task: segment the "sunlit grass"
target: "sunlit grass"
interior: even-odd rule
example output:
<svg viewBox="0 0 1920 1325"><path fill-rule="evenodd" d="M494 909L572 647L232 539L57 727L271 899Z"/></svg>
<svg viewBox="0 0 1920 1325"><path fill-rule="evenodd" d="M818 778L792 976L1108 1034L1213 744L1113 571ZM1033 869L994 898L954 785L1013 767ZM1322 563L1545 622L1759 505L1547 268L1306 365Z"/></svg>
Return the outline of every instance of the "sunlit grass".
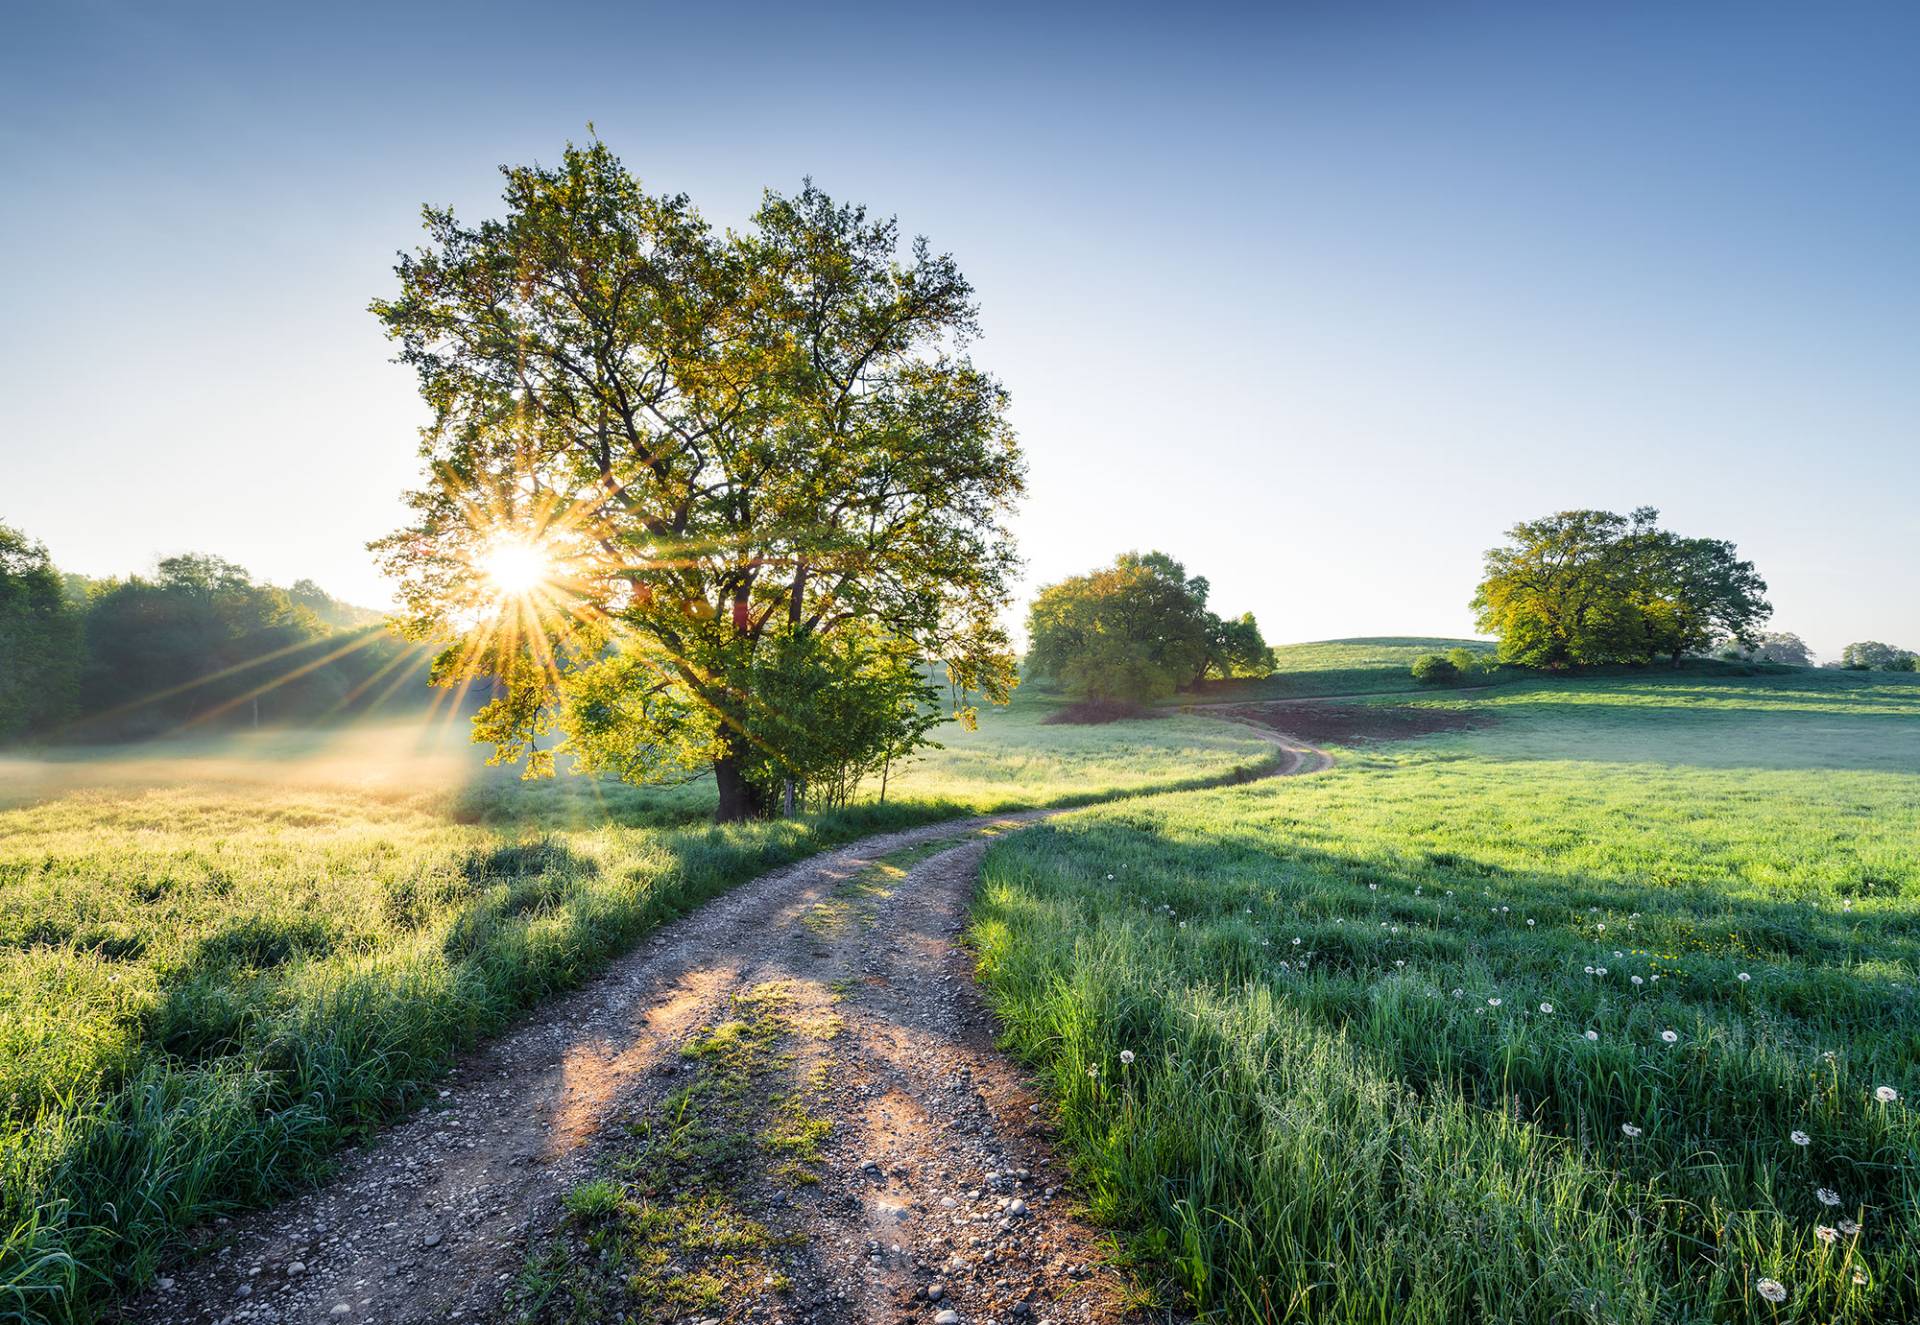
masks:
<svg viewBox="0 0 1920 1325"><path fill-rule="evenodd" d="M899 773L887 796L823 818L711 828L712 783L646 789L573 776L529 783L484 764L459 722L179 741L0 763L0 1317L84 1314L145 1273L182 1225L268 1199L313 1178L340 1143L404 1107L455 1053L551 992L576 984L656 924L737 881L865 832L1020 804L1077 801L1121 790L1227 775L1270 759L1273 748L1240 728L1182 718L1095 729L1042 725L1048 705L1030 698Z"/></svg>
<svg viewBox="0 0 1920 1325"><path fill-rule="evenodd" d="M1472 701L1499 722L1477 732L1347 752L1332 774L1099 808L1011 838L992 849L976 925L986 973L1019 1049L1045 1068L1103 1215L1138 1232L1198 1304L1241 1320L1909 1320L1920 1316L1920 1034L1920 686L1790 676L1699 686L1656 679L1544 685ZM1762 1277L1787 1287L1779 1309L1757 1296ZM1811 721L1835 729L1810 746Z"/></svg>

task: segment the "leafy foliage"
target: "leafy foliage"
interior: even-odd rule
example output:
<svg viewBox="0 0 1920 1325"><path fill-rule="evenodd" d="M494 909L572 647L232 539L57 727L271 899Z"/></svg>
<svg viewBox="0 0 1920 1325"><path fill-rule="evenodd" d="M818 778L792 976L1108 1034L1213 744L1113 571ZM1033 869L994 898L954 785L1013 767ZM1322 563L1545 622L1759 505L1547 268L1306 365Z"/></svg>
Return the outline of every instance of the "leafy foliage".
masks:
<svg viewBox="0 0 1920 1325"><path fill-rule="evenodd" d="M54 568L43 545L29 541L23 533L0 524L0 742L53 728L70 716L76 695L82 639L81 621L67 601L60 576Z"/></svg>
<svg viewBox="0 0 1920 1325"><path fill-rule="evenodd" d="M373 304L436 415L424 438L427 479L409 498L413 523L375 546L400 583L415 635L454 640L436 667L443 682L490 674L502 689L477 733L534 775L552 771L556 749L632 778L671 778L713 767L727 819L766 809L769 770L818 770L819 754L792 746L794 732L819 730L846 698L781 683L796 666L843 676L886 658L893 678L871 694L896 721L886 741L855 743L834 768L919 741L927 726L894 701L906 679L897 666L943 664L965 694L1003 700L1013 682L1013 657L995 616L1007 598L1014 551L1002 523L1024 480L1004 390L965 354L977 326L971 288L953 261L916 239L903 263L897 227L808 186L792 197L769 192L746 233L714 232L683 197L648 195L601 142L567 149L559 166L506 168L506 217L469 227L447 210L427 210L428 246L399 263L400 293ZM502 537L529 542L552 570L538 590L504 601L483 570ZM755 689L763 681L780 690L783 710Z"/></svg>
<svg viewBox="0 0 1920 1325"><path fill-rule="evenodd" d="M1462 673L1460 665L1448 655L1434 653L1425 655L1415 660L1410 670L1414 679L1425 684L1440 685L1453 684L1460 680Z"/></svg>
<svg viewBox="0 0 1920 1325"><path fill-rule="evenodd" d="M1251 612L1227 621L1207 609L1210 587L1205 577L1188 577L1182 564L1163 553L1128 553L1117 558L1112 566L1041 588L1028 612L1028 671L1060 681L1071 694L1086 699L1140 702L1165 697L1181 687L1199 684L1209 676L1264 675L1270 668L1270 653Z"/></svg>
<svg viewBox="0 0 1920 1325"><path fill-rule="evenodd" d="M1508 532L1511 543L1486 553L1486 572L1473 601L1480 630L1499 636L1501 660L1538 668L1648 662L1661 656L1677 660L1727 639L1745 643L1772 609L1762 596L1767 588L1750 562L1739 560L1733 544L1720 540L1680 537L1657 527L1658 511L1643 507L1626 516L1595 510L1568 511L1517 525Z"/></svg>

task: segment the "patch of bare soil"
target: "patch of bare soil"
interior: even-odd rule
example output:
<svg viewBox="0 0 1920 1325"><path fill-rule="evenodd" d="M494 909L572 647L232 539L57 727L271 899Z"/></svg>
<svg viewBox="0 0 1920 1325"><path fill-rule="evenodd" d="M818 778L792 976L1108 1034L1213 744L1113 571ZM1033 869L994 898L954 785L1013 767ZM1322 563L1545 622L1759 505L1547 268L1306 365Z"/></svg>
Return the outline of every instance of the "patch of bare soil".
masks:
<svg viewBox="0 0 1920 1325"><path fill-rule="evenodd" d="M1205 712L1285 733L1306 742L1343 745L1407 739L1444 732L1468 730L1488 725L1487 715L1449 709L1378 705L1342 705L1319 703L1262 703L1227 706L1209 706Z"/></svg>
<svg viewBox="0 0 1920 1325"><path fill-rule="evenodd" d="M1155 718L1167 716L1164 710L1116 700L1084 700L1065 706L1055 711L1042 720L1043 725L1100 725L1128 719Z"/></svg>
<svg viewBox="0 0 1920 1325"><path fill-rule="evenodd" d="M581 990L552 1002L456 1069L432 1106L353 1153L330 1184L275 1208L205 1230L200 1245L123 1312L128 1321L276 1325L326 1321L445 1322L620 1320L756 1325L1071 1325L1145 1319L1140 1286L1109 1262L1109 1241L1077 1215L1074 1189L1049 1143L1049 1108L1020 1069L1002 1055L960 936L988 838L1044 816L1031 812L881 835L761 877L666 927ZM1276 734L1278 775L1326 768L1326 755Z"/></svg>

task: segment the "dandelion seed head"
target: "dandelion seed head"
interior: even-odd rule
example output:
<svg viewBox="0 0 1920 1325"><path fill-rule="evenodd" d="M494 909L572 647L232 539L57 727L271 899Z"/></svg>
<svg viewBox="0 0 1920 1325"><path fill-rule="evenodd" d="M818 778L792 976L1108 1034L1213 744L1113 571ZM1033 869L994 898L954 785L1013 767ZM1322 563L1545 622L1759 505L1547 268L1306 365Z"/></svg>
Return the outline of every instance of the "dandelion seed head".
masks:
<svg viewBox="0 0 1920 1325"><path fill-rule="evenodd" d="M1669 1045L1677 1042L1679 1038L1677 1032L1669 1029L1661 1031L1661 1040Z"/></svg>
<svg viewBox="0 0 1920 1325"><path fill-rule="evenodd" d="M1757 1281L1756 1288L1761 1297L1776 1304L1785 1301L1787 1296L1787 1288L1780 1282L1770 1278L1762 1278Z"/></svg>
<svg viewBox="0 0 1920 1325"><path fill-rule="evenodd" d="M1887 1085L1876 1086L1874 1093L1875 1099L1882 1103L1893 1103L1899 1099L1898 1091L1894 1087Z"/></svg>
<svg viewBox="0 0 1920 1325"><path fill-rule="evenodd" d="M1816 1190L1816 1197L1821 1204L1830 1207L1837 1207L1840 1203L1841 1198L1837 1192L1829 1188L1822 1187Z"/></svg>
<svg viewBox="0 0 1920 1325"><path fill-rule="evenodd" d="M1129 1050L1122 1050L1119 1055L1119 1061L1124 1065L1131 1065L1135 1060L1135 1055L1133 1051Z"/></svg>
<svg viewBox="0 0 1920 1325"><path fill-rule="evenodd" d="M1742 971L1737 976L1738 980L1743 983L1750 981L1751 977L1748 972Z"/></svg>
<svg viewBox="0 0 1920 1325"><path fill-rule="evenodd" d="M1839 1233L1836 1228L1825 1225L1816 1225L1814 1231L1817 1238L1822 1242L1830 1245L1838 1241Z"/></svg>
<svg viewBox="0 0 1920 1325"><path fill-rule="evenodd" d="M1790 1141L1797 1146L1804 1147L1810 1145L1811 1137L1804 1131L1796 1129L1790 1132Z"/></svg>
<svg viewBox="0 0 1920 1325"><path fill-rule="evenodd" d="M1598 1032L1590 1029L1585 1032L1585 1038L1591 1042L1598 1042L1600 1037Z"/></svg>
<svg viewBox="0 0 1920 1325"><path fill-rule="evenodd" d="M1553 1006L1550 1002L1543 1002L1539 1004L1540 1011L1544 1014L1550 1014L1554 1011Z"/></svg>
<svg viewBox="0 0 1920 1325"><path fill-rule="evenodd" d="M1636 1139L1643 1135L1644 1129L1631 1123L1623 1123L1621 1126L1622 1133L1629 1139Z"/></svg>
<svg viewBox="0 0 1920 1325"><path fill-rule="evenodd" d="M1850 1218L1840 1220L1838 1226L1841 1234L1851 1237L1860 1231L1860 1223Z"/></svg>

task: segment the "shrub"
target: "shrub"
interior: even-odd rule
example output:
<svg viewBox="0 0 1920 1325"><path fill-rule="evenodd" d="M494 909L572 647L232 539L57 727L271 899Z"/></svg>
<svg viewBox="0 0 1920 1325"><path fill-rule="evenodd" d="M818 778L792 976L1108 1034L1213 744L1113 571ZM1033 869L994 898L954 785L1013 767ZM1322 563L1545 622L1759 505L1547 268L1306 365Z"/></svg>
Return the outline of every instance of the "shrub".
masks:
<svg viewBox="0 0 1920 1325"><path fill-rule="evenodd" d="M1441 685L1457 683L1461 677L1461 668L1447 655L1435 653L1421 656L1412 664L1411 671L1413 678L1424 684Z"/></svg>

